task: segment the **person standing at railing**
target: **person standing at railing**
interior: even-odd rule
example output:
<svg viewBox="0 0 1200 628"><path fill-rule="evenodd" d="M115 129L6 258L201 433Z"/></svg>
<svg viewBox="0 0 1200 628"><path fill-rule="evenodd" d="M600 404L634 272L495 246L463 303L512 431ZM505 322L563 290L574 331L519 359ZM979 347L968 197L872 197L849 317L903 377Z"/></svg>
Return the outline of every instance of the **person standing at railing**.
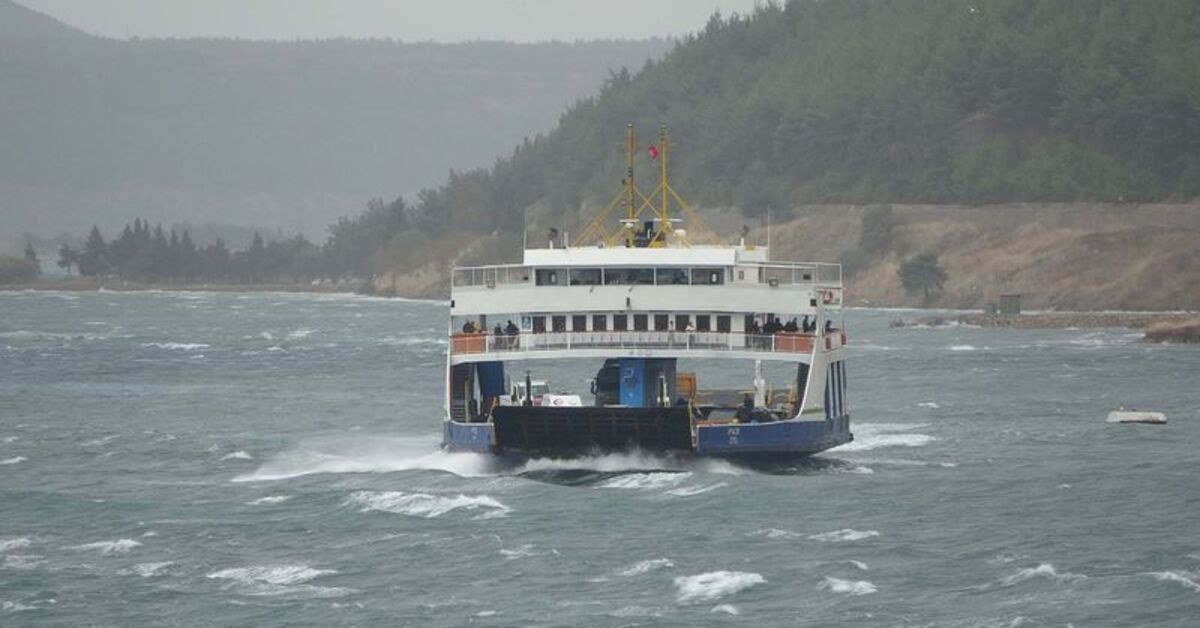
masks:
<svg viewBox="0 0 1200 628"><path fill-rule="evenodd" d="M506 343L508 349L513 349L517 347L519 343L519 328L509 319L505 327L505 332L508 337Z"/></svg>

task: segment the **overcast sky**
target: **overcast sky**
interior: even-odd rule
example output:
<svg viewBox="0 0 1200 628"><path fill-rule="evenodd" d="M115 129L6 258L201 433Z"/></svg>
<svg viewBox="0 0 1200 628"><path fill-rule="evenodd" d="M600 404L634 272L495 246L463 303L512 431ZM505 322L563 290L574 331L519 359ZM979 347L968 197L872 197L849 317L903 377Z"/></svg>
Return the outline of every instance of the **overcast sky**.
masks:
<svg viewBox="0 0 1200 628"><path fill-rule="evenodd" d="M229 37L282 40L337 37L454 41L479 39L523 41L628 38L677 35L702 28L710 15L718 9L724 14L751 11L759 0L16 0L21 3L91 33L112 37Z"/></svg>

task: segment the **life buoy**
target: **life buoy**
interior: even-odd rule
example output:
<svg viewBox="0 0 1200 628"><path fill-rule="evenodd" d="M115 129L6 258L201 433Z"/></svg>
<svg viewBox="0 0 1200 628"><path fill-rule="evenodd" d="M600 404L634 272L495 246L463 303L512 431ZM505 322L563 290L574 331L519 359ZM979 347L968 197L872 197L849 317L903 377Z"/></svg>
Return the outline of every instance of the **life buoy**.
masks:
<svg viewBox="0 0 1200 628"><path fill-rule="evenodd" d="M552 404L556 406L560 406L563 405L564 401L562 398L557 398L553 399Z"/></svg>
<svg viewBox="0 0 1200 628"><path fill-rule="evenodd" d="M822 296L822 300L823 304L831 304L834 299L833 290L824 290Z"/></svg>

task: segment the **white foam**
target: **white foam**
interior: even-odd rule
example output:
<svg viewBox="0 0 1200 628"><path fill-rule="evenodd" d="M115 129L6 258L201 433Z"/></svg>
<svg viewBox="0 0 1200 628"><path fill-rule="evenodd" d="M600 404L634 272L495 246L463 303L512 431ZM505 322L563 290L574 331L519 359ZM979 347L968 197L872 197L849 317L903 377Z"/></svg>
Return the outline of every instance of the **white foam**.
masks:
<svg viewBox="0 0 1200 628"><path fill-rule="evenodd" d="M0 461L0 465L11 465L18 464L27 460L27 458L23 456L18 456L1 460Z"/></svg>
<svg viewBox="0 0 1200 628"><path fill-rule="evenodd" d="M7 436L2 439L3 444L10 444L19 440L19 436Z"/></svg>
<svg viewBox="0 0 1200 628"><path fill-rule="evenodd" d="M604 488L642 490L658 490L676 486L693 475L689 472L680 473L664 472L656 473L636 473L623 475L615 477L598 484L596 488Z"/></svg>
<svg viewBox="0 0 1200 628"><path fill-rule="evenodd" d="M160 571L169 566L175 563L172 561L165 561L163 562L142 563L134 565L132 572L144 578L156 576Z"/></svg>
<svg viewBox="0 0 1200 628"><path fill-rule="evenodd" d="M950 351L955 352L963 352L976 351L979 349L972 345L954 345L949 348Z"/></svg>
<svg viewBox="0 0 1200 628"><path fill-rule="evenodd" d="M4 540L0 540L0 553L5 552L9 552L13 550L25 548L30 546L34 543L31 539L24 537Z"/></svg>
<svg viewBox="0 0 1200 628"><path fill-rule="evenodd" d="M939 409L940 405L935 402L930 401L926 402L921 402L916 405L919 407L933 409Z"/></svg>
<svg viewBox="0 0 1200 628"><path fill-rule="evenodd" d="M1051 563L1043 563L1033 568L1022 569L1004 578L1003 585L1012 585L1035 578L1045 578L1061 582L1067 582L1087 579L1084 575L1067 572L1059 573Z"/></svg>
<svg viewBox="0 0 1200 628"><path fill-rule="evenodd" d="M301 339L306 338L316 332L312 329L306 329L302 328L291 332L286 336L290 339Z"/></svg>
<svg viewBox="0 0 1200 628"><path fill-rule="evenodd" d="M34 569L44 561L43 556L37 555L10 555L5 555L4 567L8 569L21 570L25 570Z"/></svg>
<svg viewBox="0 0 1200 628"><path fill-rule="evenodd" d="M247 505L255 506L262 505L271 505L281 503L292 498L288 495L276 495L274 496L267 496L246 502Z"/></svg>
<svg viewBox="0 0 1200 628"><path fill-rule="evenodd" d="M19 612L33 610L38 610L38 607L21 603L20 602L4 601L0 606L0 610L7 612Z"/></svg>
<svg viewBox="0 0 1200 628"><path fill-rule="evenodd" d="M514 560L537 555L533 545L529 544L525 544L515 549L505 549L503 548L499 550L500 554L504 556L506 560Z"/></svg>
<svg viewBox="0 0 1200 628"><path fill-rule="evenodd" d="M96 542L68 547L72 549L86 551L98 551L103 555L125 554L135 548L142 546L141 542L131 539L118 539L120 540Z"/></svg>
<svg viewBox="0 0 1200 628"><path fill-rule="evenodd" d="M251 455L244 451L237 451L224 455L219 459L223 461L228 460L251 460L253 459Z"/></svg>
<svg viewBox="0 0 1200 628"><path fill-rule="evenodd" d="M867 571L868 567L866 563L860 561L854 560L847 561L858 569L862 571Z"/></svg>
<svg viewBox="0 0 1200 628"><path fill-rule="evenodd" d="M253 472L233 478L235 482L283 480L313 474L370 473L382 473L415 470L433 470L449 472L464 477L473 477L495 473L499 467L498 461L490 455L466 453L450 453L439 450L435 441L425 438L408 438L371 435L358 432L352 435L309 439L292 449L280 453Z"/></svg>
<svg viewBox="0 0 1200 628"><path fill-rule="evenodd" d="M835 451L842 452L869 451L882 448L893 447L908 447L912 448L925 446L936 440L933 436L922 434L870 434L860 435L856 434L855 441L837 447Z"/></svg>
<svg viewBox="0 0 1200 628"><path fill-rule="evenodd" d="M624 577L631 577L636 576L666 568L671 568L675 566L674 562L667 558L660 558L656 559L646 560L637 563L625 569L617 571L616 575Z"/></svg>
<svg viewBox="0 0 1200 628"><path fill-rule="evenodd" d="M1195 592L1200 593L1200 582L1195 574L1178 571L1168 571L1164 572L1154 572L1147 574L1160 581L1175 582Z"/></svg>
<svg viewBox="0 0 1200 628"><path fill-rule="evenodd" d="M198 343L159 342L153 343L143 343L141 346L145 348L157 348L167 350L192 351L201 349L210 348L210 344Z"/></svg>
<svg viewBox="0 0 1200 628"><path fill-rule="evenodd" d="M760 529L748 534L750 536L759 536L771 539L796 539L801 537L801 535L797 533L785 530L773 528L769 528L765 529Z"/></svg>
<svg viewBox="0 0 1200 628"><path fill-rule="evenodd" d="M724 482L719 482L714 484L708 485L686 486L666 491L667 494L681 497L685 497L703 494L728 485Z"/></svg>
<svg viewBox="0 0 1200 628"><path fill-rule="evenodd" d="M360 508L360 512L379 511L424 518L434 518L461 509L472 511L486 509L494 517L496 512L507 514L510 509L505 505L489 496L484 495L470 496L462 494L452 497L437 496L423 493L407 493L399 491L381 492L358 491L350 496L348 503Z"/></svg>
<svg viewBox="0 0 1200 628"><path fill-rule="evenodd" d="M842 529L808 536L811 539L824 542L851 542L879 536L880 532L873 530L862 531L853 529Z"/></svg>
<svg viewBox="0 0 1200 628"><path fill-rule="evenodd" d="M209 579L229 580L232 585L240 586L242 592L248 595L269 596L296 594L311 597L331 597L343 595L352 591L344 588L312 586L305 583L317 578L338 573L334 570L317 569L304 564L299 565L269 565L242 567L226 569L208 574Z"/></svg>
<svg viewBox="0 0 1200 628"><path fill-rule="evenodd" d="M728 604L721 604L714 607L710 610L710 613L725 613L731 615L739 615L740 613L736 606Z"/></svg>
<svg viewBox="0 0 1200 628"><path fill-rule="evenodd" d="M841 593L856 596L871 594L877 592L877 588L873 583L864 580L858 581L854 581L831 577L826 577L818 586L818 588L836 593Z"/></svg>
<svg viewBox="0 0 1200 628"><path fill-rule="evenodd" d="M717 459L676 458L639 451L632 451L565 459L532 459L516 472L571 470L593 471L607 473L646 471L682 471L728 475L742 475L744 470L726 461Z"/></svg>
<svg viewBox="0 0 1200 628"><path fill-rule="evenodd" d="M85 447L98 447L103 446L116 439L119 435L111 435L82 443L81 445Z"/></svg>
<svg viewBox="0 0 1200 628"><path fill-rule="evenodd" d="M680 604L686 604L712 601L741 591L767 581L760 574L754 573L722 570L695 575L678 577L673 580L678 591L677 600Z"/></svg>

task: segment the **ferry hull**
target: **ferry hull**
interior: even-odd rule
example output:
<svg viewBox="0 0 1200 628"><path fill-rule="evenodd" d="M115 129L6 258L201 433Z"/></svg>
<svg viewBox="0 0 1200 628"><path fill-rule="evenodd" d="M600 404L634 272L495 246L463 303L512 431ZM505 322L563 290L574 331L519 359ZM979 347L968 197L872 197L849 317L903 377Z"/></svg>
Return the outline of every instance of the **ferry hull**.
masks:
<svg viewBox="0 0 1200 628"><path fill-rule="evenodd" d="M766 423L749 423L694 426L694 431L687 418L686 408L545 408L497 408L493 423L464 423L449 421L445 422L444 447L450 451L500 454L505 456L566 458L620 451L640 451L750 460L805 457L852 441L848 415L822 420L791 420Z"/></svg>

